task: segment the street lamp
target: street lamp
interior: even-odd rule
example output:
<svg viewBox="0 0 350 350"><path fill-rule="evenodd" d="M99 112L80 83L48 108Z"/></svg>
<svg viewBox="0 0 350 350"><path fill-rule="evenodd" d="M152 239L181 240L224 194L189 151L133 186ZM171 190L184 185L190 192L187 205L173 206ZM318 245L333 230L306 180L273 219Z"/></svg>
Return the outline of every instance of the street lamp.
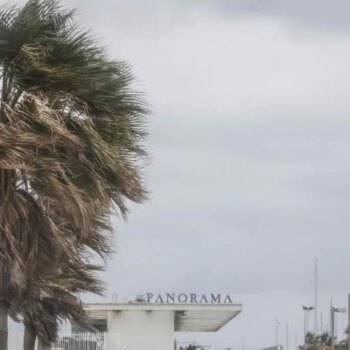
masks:
<svg viewBox="0 0 350 350"><path fill-rule="evenodd" d="M279 327L280 323L278 318L276 318L275 322L276 340L276 350L279 350L280 349L279 342Z"/></svg>
<svg viewBox="0 0 350 350"><path fill-rule="evenodd" d="M350 292L348 295L348 326L347 330L348 334L347 333L348 339L348 345L347 350L350 350Z"/></svg>
<svg viewBox="0 0 350 350"><path fill-rule="evenodd" d="M331 307L331 349L334 350L335 348L335 341L334 343L335 337L335 333L334 335L335 327L335 314L338 313L346 313L347 309L345 308L336 308L332 306Z"/></svg>
<svg viewBox="0 0 350 350"><path fill-rule="evenodd" d="M306 339L306 336L308 332L308 327L309 321L308 323L309 318L308 316L309 312L314 310L315 308L312 306L306 307L308 306L302 306L302 307L304 311L304 339Z"/></svg>

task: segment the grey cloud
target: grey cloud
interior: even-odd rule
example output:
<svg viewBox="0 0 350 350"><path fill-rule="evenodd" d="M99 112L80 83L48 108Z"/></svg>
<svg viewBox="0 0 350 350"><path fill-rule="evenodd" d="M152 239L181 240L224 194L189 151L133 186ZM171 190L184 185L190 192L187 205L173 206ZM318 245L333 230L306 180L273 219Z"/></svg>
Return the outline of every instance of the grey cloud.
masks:
<svg viewBox="0 0 350 350"><path fill-rule="evenodd" d="M198 14L210 14L230 18L241 19L247 17L276 18L286 23L291 22L295 27L304 26L323 31L324 35L328 31L349 33L350 26L349 22L350 10L350 3L345 0L263 0L195 0L189 1L181 0L177 1L161 0L156 1L136 0L130 1L122 0L116 1L102 0L103 8L97 8L94 0L83 1L77 0L69 0L72 4L82 7L88 16L96 21L102 20L107 16L111 18L117 18L115 25L122 26L127 23L149 28L153 24L162 25L163 30L169 27L166 23L178 24L193 21Z"/></svg>
<svg viewBox="0 0 350 350"><path fill-rule="evenodd" d="M156 25L166 31L171 30L171 25L192 22L196 20L196 16L201 14L208 15L215 15L221 17L240 19L249 17L274 18L286 23L291 22L295 28L302 26L320 30L327 35L327 31L348 34L350 29L349 19L350 13L350 3L346 0L229 0L179 0L175 1L165 0L148 1L144 0L120 0L116 1L108 0L99 1L97 6L97 0L66 0L63 2L70 6L75 6L79 8L87 25L92 23L96 25L105 23L107 18L114 22L115 28L121 29L128 25L130 34L137 31L137 27L142 27L145 35L155 33L151 28Z"/></svg>
<svg viewBox="0 0 350 350"><path fill-rule="evenodd" d="M350 3L345 0L296 0L292 1L288 0L252 0L240 1L222 0L220 3L222 13L228 15L241 15L248 14L264 16L277 17L287 21L291 20L297 24L307 26L317 26L319 29L349 32L350 26L349 22L350 10Z"/></svg>

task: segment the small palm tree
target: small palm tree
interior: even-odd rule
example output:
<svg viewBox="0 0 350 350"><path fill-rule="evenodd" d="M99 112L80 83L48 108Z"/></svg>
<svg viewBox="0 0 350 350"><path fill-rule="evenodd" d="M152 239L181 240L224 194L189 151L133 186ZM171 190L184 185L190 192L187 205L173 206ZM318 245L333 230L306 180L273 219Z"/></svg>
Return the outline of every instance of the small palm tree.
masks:
<svg viewBox="0 0 350 350"><path fill-rule="evenodd" d="M185 349L188 350L202 350L203 348L202 346L196 345L190 345Z"/></svg>
<svg viewBox="0 0 350 350"><path fill-rule="evenodd" d="M305 344L299 347L302 350L330 350L331 346L331 338L328 333L325 332L325 333L318 335L308 332L305 338Z"/></svg>
<svg viewBox="0 0 350 350"><path fill-rule="evenodd" d="M60 325L67 318L75 321L81 324L87 323L88 319L77 293L89 292L102 295L103 289L103 284L95 278L93 273L97 271L102 271L100 267L85 264L80 266L67 266L62 273L47 279L41 283L36 288L32 286L26 298L25 302L21 304L21 313L25 327L24 350L34 350L35 342L37 336L40 343L42 344L55 342L57 333Z"/></svg>
<svg viewBox="0 0 350 350"><path fill-rule="evenodd" d="M24 350L34 350L35 340L38 336L39 346L38 350L55 341L58 330L61 322L68 318L82 324L88 320L78 294L88 292L102 295L104 285L93 275L103 268L88 263L87 250L95 252L104 260L112 251L112 246L108 235L102 235L103 230L107 233L110 229L103 218L95 216L91 223L91 232L80 242L73 241L69 242L67 237L65 241L65 245L59 253L60 261L49 273L38 275L30 282L22 300L18 302L17 309L13 305L10 311L15 319L22 319L25 326Z"/></svg>
<svg viewBox="0 0 350 350"><path fill-rule="evenodd" d="M97 247L99 252L108 251L109 247L101 227L107 223L109 208L114 207L121 216L127 216L127 201L140 202L146 198L140 168L145 153L143 148L144 130L144 119L147 113L143 102L138 93L131 89L132 78L129 66L123 62L108 59L103 50L86 32L80 30L73 20L74 12L62 9L56 0L30 0L22 7L0 9L0 134L0 349L7 349L7 315L27 300L27 295L36 295L36 286L40 288L40 282L47 281L52 271L63 271L64 259L82 263L79 254L87 256L90 246ZM100 228L95 230L92 224L99 216ZM67 258L65 248L71 253ZM37 321L42 317L36 313Z"/></svg>

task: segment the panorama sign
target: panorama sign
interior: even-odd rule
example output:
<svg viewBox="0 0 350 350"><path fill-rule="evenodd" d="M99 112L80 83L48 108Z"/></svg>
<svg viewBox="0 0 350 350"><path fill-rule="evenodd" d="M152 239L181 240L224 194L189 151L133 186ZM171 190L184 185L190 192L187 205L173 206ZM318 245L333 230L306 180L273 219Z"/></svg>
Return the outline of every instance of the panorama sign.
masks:
<svg viewBox="0 0 350 350"><path fill-rule="evenodd" d="M177 304L175 303L184 304L232 304L232 300L229 294L224 294L226 295L220 294L207 294L185 293L178 293L180 294L173 293L159 294L147 293L147 297L146 301L149 303L168 304Z"/></svg>

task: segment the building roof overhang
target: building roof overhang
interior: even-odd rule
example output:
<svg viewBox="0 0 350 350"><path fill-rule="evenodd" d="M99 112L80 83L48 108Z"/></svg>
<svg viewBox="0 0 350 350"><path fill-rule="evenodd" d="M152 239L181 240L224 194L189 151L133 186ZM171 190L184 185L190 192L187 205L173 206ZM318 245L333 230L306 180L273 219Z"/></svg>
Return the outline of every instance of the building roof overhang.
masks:
<svg viewBox="0 0 350 350"><path fill-rule="evenodd" d="M156 312L169 311L174 312L175 318L174 322L175 326L174 332L213 332L217 331L242 311L242 304L162 304L141 302L139 303L134 302L130 303L117 303L89 304L85 305L85 309L91 318L107 318L107 311L114 311L124 312L131 311L139 311Z"/></svg>

